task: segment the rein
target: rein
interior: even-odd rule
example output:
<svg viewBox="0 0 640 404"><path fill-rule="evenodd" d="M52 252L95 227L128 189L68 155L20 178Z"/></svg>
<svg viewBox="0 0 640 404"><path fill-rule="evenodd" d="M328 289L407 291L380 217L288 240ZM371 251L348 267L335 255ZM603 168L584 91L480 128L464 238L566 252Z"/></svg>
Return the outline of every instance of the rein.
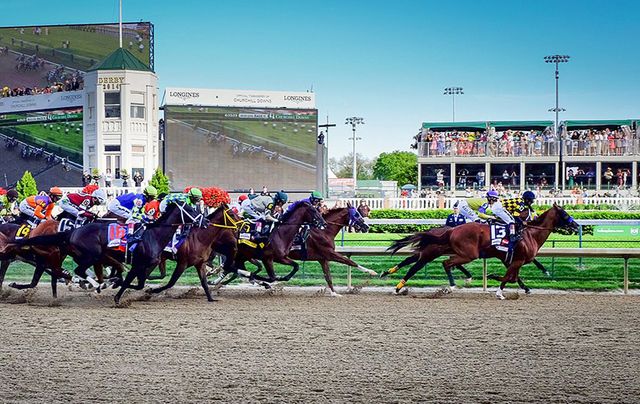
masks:
<svg viewBox="0 0 640 404"><path fill-rule="evenodd" d="M209 226L214 227L231 229L236 230L238 230L239 224L241 224L245 223L245 221L241 219L237 221L233 221L235 220L229 215L228 210L225 210L223 213L224 220L224 224L211 223ZM231 223L230 225L227 223Z"/></svg>

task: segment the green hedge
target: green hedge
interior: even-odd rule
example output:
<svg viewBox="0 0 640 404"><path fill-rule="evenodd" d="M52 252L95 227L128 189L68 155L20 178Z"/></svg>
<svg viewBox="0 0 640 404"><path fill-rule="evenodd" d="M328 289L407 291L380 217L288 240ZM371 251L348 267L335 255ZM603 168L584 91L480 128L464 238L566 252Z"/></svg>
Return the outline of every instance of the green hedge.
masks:
<svg viewBox="0 0 640 404"><path fill-rule="evenodd" d="M403 210L385 209L371 211L370 216L371 219L446 219L451 212L451 209L438 209L417 211ZM572 210L566 209L574 219L606 219L611 220L640 219L640 212L631 212L603 210L593 211ZM370 233L410 233L420 231L424 231L434 227L440 227L436 225L371 225ZM593 226L583 226L583 234L593 234ZM537 210L539 214L545 211L545 209ZM564 234L563 230L558 232Z"/></svg>

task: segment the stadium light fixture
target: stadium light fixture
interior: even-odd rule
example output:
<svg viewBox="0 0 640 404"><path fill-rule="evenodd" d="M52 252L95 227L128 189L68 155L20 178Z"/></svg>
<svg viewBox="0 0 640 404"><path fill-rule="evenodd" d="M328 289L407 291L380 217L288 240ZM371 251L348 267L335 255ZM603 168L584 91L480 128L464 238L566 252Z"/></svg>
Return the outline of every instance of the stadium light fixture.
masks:
<svg viewBox="0 0 640 404"><path fill-rule="evenodd" d="M452 106L453 112L452 121L455 122L455 96L464 94L463 88L461 87L448 87L444 89L444 94L442 95L451 95L452 97Z"/></svg>
<svg viewBox="0 0 640 404"><path fill-rule="evenodd" d="M560 63L567 63L571 57L567 55L556 55L545 56L544 59L545 63L550 63L555 64L555 108L548 111L555 112L555 119L554 132L559 142L560 151L559 152L559 167L562 172L563 169L563 139L562 134L559 133L559 112L564 112L565 110L559 107L559 94L558 90L559 78L559 69L558 67ZM564 190L564 173L561 174L560 181Z"/></svg>
<svg viewBox="0 0 640 404"><path fill-rule="evenodd" d="M327 116L326 123L318 125L318 127L324 129L324 133L320 132L323 136L322 140L324 145L323 156L323 192L326 198L329 194L328 179L328 175L327 171L328 167L328 162L329 140L329 129L337 125L333 123L329 123L329 117ZM320 144L320 139L318 139Z"/></svg>
<svg viewBox="0 0 640 404"><path fill-rule="evenodd" d="M345 119L345 124L353 126L352 127L353 136L348 139L353 141L353 169L352 167L353 172L354 190L354 198L356 194L357 184L357 171L356 148L356 141L361 139L360 137L356 137L356 126L360 124L364 124L364 119L360 117L349 117Z"/></svg>

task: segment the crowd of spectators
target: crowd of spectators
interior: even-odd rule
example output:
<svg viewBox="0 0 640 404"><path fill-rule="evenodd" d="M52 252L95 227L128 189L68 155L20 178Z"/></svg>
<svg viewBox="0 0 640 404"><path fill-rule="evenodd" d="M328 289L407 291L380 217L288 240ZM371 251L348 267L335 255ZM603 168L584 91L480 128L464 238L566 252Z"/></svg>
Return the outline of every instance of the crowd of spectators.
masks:
<svg viewBox="0 0 640 404"><path fill-rule="evenodd" d="M66 91L75 91L81 89L81 82L75 78L64 82L59 82L48 86L40 87L35 86L33 87L16 87L12 89L7 86L0 88L0 97L11 97L44 94Z"/></svg>
<svg viewBox="0 0 640 404"><path fill-rule="evenodd" d="M534 130L524 131L507 130L503 131L496 131L492 129L488 132L475 132L461 131L435 132L427 131L420 134L421 150L421 155L430 156L499 156L508 157L552 155L557 153L556 138L552 130L538 131Z"/></svg>
<svg viewBox="0 0 640 404"><path fill-rule="evenodd" d="M594 156L598 155L617 156L628 155L632 149L630 147L633 143L633 138L631 130L628 127L624 126L619 129L610 130L608 127L602 130L591 129L568 131L566 138L566 143L565 148L567 155L576 156Z"/></svg>

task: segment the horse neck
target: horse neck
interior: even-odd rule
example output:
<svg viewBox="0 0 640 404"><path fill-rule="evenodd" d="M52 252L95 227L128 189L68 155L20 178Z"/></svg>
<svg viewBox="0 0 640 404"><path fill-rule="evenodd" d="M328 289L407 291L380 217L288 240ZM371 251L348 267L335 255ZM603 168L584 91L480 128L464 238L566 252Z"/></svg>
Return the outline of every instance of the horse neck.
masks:
<svg viewBox="0 0 640 404"><path fill-rule="evenodd" d="M545 243L548 238L555 227L555 217L549 211L542 215L540 223L531 228L527 229L529 233L532 238L537 244L539 248Z"/></svg>
<svg viewBox="0 0 640 404"><path fill-rule="evenodd" d="M331 210L326 214L324 218L327 224L326 229L322 232L335 237L339 233L341 229L349 224L349 212L348 208L341 208L339 209Z"/></svg>
<svg viewBox="0 0 640 404"><path fill-rule="evenodd" d="M154 226L148 229L145 233L150 232L157 241L163 248L169 241L175 232L177 227L178 226L173 226L181 223L181 218L180 209L176 206L164 220L156 222L157 226Z"/></svg>
<svg viewBox="0 0 640 404"><path fill-rule="evenodd" d="M301 224L304 223L303 217L305 216L306 211L302 208L298 208L293 212L292 212L287 221L278 226L273 234L272 241L277 241L278 239L288 246L287 248L291 246Z"/></svg>

